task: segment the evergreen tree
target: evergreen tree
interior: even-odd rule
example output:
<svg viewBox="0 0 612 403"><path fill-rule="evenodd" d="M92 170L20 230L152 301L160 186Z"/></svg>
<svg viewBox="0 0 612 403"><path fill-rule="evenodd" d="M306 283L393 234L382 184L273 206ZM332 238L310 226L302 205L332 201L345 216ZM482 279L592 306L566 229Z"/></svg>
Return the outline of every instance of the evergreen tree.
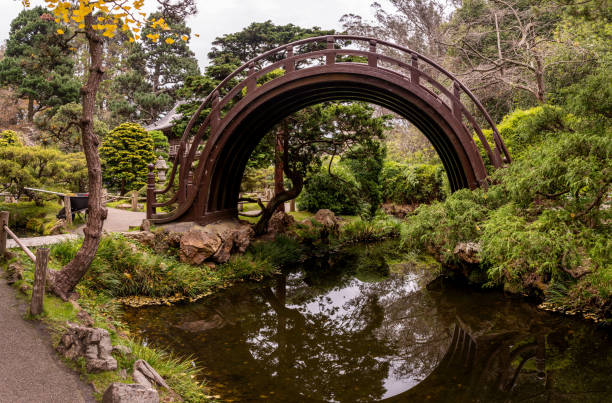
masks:
<svg viewBox="0 0 612 403"><path fill-rule="evenodd" d="M8 39L6 45L5 57L0 62L0 84L9 85L15 88L19 97L28 100L28 110L27 117L28 121L32 121L35 113L50 107L57 107L70 102L78 101L80 93L80 83L73 75L73 61L70 55L70 48L56 31L61 27L54 21L54 17L41 7L28 10L24 10L12 21Z"/></svg>
<svg viewBox="0 0 612 403"><path fill-rule="evenodd" d="M147 165L155 161L153 137L140 126L132 123L124 123L112 130L103 140L100 152L103 161L102 165L104 181L112 187L117 187L122 195L129 190L136 190L145 185L148 171Z"/></svg>
<svg viewBox="0 0 612 403"><path fill-rule="evenodd" d="M143 28L142 35L143 41L130 45L129 54L127 59L128 71L115 78L113 89L121 95L120 99L113 102L110 107L114 114L122 119L150 123L158 119L160 114L171 109L177 101L177 89L184 85L187 77L200 75L200 71L194 54L189 47L189 39L192 31L185 23L184 18L172 17L166 20L171 30L161 32L150 22ZM149 21L156 21L163 16L159 12L151 15Z"/></svg>

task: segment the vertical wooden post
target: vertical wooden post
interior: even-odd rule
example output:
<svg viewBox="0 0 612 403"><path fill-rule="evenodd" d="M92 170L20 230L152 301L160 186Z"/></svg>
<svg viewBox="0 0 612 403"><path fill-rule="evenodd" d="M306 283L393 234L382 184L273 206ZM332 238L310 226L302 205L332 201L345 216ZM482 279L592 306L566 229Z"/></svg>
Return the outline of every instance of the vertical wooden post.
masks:
<svg viewBox="0 0 612 403"><path fill-rule="evenodd" d="M156 208L153 206L156 202L155 185L155 181L154 164L149 164L148 167L149 171L147 181L147 202L146 215L147 219L151 219L156 212Z"/></svg>
<svg viewBox="0 0 612 403"><path fill-rule="evenodd" d="M132 191L131 200L131 207L134 212L138 211L138 194L136 190Z"/></svg>
<svg viewBox="0 0 612 403"><path fill-rule="evenodd" d="M368 65L371 67L377 67L378 59L379 58L375 55L370 54L369 56L368 54ZM369 50L370 53L376 53L377 51L377 41L375 40L370 40L369 45L370 45Z"/></svg>
<svg viewBox="0 0 612 403"><path fill-rule="evenodd" d="M453 83L453 94L454 98L452 101L453 115L454 113L455 118L461 122L462 120L462 106L460 100L461 91L459 83L455 80Z"/></svg>
<svg viewBox="0 0 612 403"><path fill-rule="evenodd" d="M287 73L295 71L295 61L291 60L290 62L289 60L285 62L285 72ZM293 47L289 46L286 49L286 58L289 59L293 57Z"/></svg>
<svg viewBox="0 0 612 403"><path fill-rule="evenodd" d="M326 63L327 65L334 64L335 62L336 56L336 52L332 52L326 56ZM327 49L334 49L335 47L335 38L332 36L328 36L326 39L327 45Z"/></svg>
<svg viewBox="0 0 612 403"><path fill-rule="evenodd" d="M64 197L64 207L66 215L66 221L67 225L71 225L73 224L71 206L70 196L66 195Z"/></svg>
<svg viewBox="0 0 612 403"><path fill-rule="evenodd" d="M9 220L9 212L3 211L0 214L0 259L4 259L6 252L7 232L3 227L8 226Z"/></svg>
<svg viewBox="0 0 612 403"><path fill-rule="evenodd" d="M290 212L295 212L296 210L295 203L295 199L291 199L290 204Z"/></svg>
<svg viewBox="0 0 612 403"><path fill-rule="evenodd" d="M419 66L418 55L413 53L412 55L411 53L411 65L414 69L411 69L411 76L410 78L412 83L416 85L420 85L420 71L418 70Z"/></svg>
<svg viewBox="0 0 612 403"><path fill-rule="evenodd" d="M34 281L30 310L31 315L40 315L43 311L43 301L48 268L49 250L48 248L39 248L36 252L36 257Z"/></svg>

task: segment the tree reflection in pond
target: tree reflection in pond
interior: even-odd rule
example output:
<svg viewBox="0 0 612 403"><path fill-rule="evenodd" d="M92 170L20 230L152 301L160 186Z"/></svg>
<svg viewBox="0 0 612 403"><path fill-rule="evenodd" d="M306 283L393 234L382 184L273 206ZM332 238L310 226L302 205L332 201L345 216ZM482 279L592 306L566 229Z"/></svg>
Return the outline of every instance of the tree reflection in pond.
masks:
<svg viewBox="0 0 612 403"><path fill-rule="evenodd" d="M425 285L431 278L431 268L413 262L403 263L394 243L371 247L359 246L333 256L307 262L300 270L283 274L265 285L240 284L198 304L126 310L126 318L133 328L155 344L182 353L194 355L217 393L227 400L308 401L375 401L389 398L398 401L546 401L572 401L572 395L581 401L599 401L611 391L612 349L605 335L594 331L587 325L541 313L525 303L503 299L500 295L447 288L429 292Z"/></svg>

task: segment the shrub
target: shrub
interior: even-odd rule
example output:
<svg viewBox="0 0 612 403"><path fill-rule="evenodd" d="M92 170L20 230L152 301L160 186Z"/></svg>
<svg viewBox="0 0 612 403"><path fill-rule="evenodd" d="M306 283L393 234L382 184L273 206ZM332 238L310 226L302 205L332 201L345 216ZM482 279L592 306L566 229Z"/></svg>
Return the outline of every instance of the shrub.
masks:
<svg viewBox="0 0 612 403"><path fill-rule="evenodd" d="M399 204L408 204L431 203L432 201L444 199L445 195L444 182L445 171L441 165L419 164L410 165L391 161L385 161L381 176L381 185L383 201Z"/></svg>
<svg viewBox="0 0 612 403"><path fill-rule="evenodd" d="M131 190L137 190L145 185L148 172L147 165L155 162L154 143L152 136L139 125L130 123L124 123L112 130L103 140L100 150L104 180L112 187L118 187L122 195Z"/></svg>
<svg viewBox="0 0 612 403"><path fill-rule="evenodd" d="M87 173L85 159L83 153L65 154L56 149L36 147L7 146L9 147L0 147L0 184L4 185L6 189L15 195L20 196L24 193L24 187L44 188L51 190L79 192L85 190L87 178Z"/></svg>
<svg viewBox="0 0 612 403"><path fill-rule="evenodd" d="M154 147L154 151L157 156L161 156L165 159L168 159L169 153L168 155L169 149L169 142L167 138L162 131L158 130L153 130L148 132L153 140Z"/></svg>
<svg viewBox="0 0 612 403"><path fill-rule="evenodd" d="M520 159L523 153L531 146L538 144L546 138L558 136L558 133L562 131L570 131L577 120L572 116L567 114L564 110L558 107L547 105L543 105L525 110L517 110L505 116L500 124L497 125L498 130L513 159ZM483 130L483 133L493 149L492 130ZM488 158L479 140L475 140L478 146L484 161L489 164Z"/></svg>
<svg viewBox="0 0 612 403"><path fill-rule="evenodd" d="M20 146L23 144L22 143L17 132L10 130L3 130L5 131L0 132L0 147L13 146Z"/></svg>
<svg viewBox="0 0 612 403"><path fill-rule="evenodd" d="M311 176L306 183L303 191L297 201L299 210L305 210L313 213L321 209L331 209L335 214L350 215L356 215L361 211L362 207L359 199L357 187L351 182L346 180L342 181L335 178L324 172L320 172Z"/></svg>

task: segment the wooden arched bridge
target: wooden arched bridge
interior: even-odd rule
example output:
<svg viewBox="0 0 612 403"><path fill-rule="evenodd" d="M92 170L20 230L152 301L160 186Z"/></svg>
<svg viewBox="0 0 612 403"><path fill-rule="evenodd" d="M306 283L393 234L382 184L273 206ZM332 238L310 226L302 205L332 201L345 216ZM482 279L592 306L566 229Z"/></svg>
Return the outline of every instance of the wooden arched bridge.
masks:
<svg viewBox="0 0 612 403"><path fill-rule="evenodd" d="M192 221L204 224L223 218L236 216L240 185L246 164L252 152L263 136L285 117L305 107L327 101L365 101L388 108L410 121L429 139L440 157L447 173L452 190L468 187L473 188L486 184L487 172L475 139L480 142L492 166L496 168L510 161L510 156L490 116L474 95L456 77L428 58L408 48L366 37L339 35L308 38L269 51L249 61L228 76L203 102L189 123L182 137L167 187L156 190L153 170L150 166L147 216L153 222ZM492 145L485 137L477 121L486 122L492 131ZM283 69L283 74L258 86L269 72ZM190 134L203 111L209 112L195 135ZM170 213L156 215L156 208L176 206ZM167 194L164 202L157 202L157 195Z"/></svg>

